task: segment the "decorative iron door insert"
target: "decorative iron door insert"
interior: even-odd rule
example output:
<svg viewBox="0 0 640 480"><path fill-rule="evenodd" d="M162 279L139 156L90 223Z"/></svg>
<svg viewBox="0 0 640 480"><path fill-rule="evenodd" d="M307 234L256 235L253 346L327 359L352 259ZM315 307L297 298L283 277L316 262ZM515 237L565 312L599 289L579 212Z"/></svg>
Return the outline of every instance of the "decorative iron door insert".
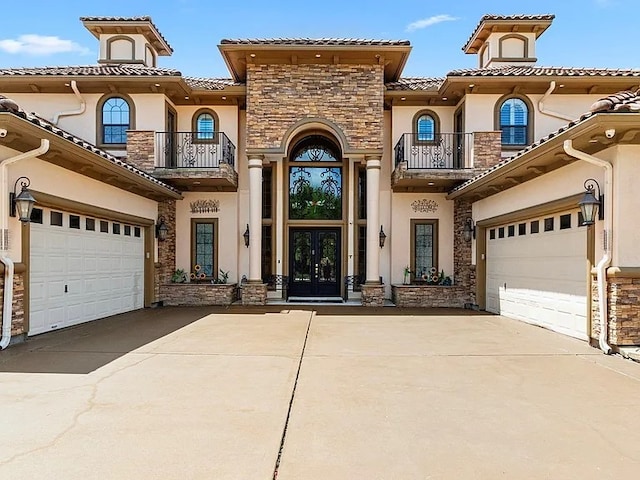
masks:
<svg viewBox="0 0 640 480"><path fill-rule="evenodd" d="M291 228L290 232L289 289L289 296L307 296L330 297L340 296L341 260L341 237L339 228Z"/></svg>

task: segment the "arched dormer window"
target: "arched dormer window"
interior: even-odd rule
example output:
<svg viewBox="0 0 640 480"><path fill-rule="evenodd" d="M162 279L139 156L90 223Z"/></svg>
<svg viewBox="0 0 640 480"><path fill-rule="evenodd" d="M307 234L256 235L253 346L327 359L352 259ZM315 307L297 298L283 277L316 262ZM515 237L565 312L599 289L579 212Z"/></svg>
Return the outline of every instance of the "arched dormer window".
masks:
<svg viewBox="0 0 640 480"><path fill-rule="evenodd" d="M511 97L501 99L498 103L498 108L496 112L497 120L497 125L502 133L501 142L504 147L523 147L531 143L532 133L531 124L532 126L532 115L533 111L528 100L523 97Z"/></svg>
<svg viewBox="0 0 640 480"><path fill-rule="evenodd" d="M219 128L217 116L212 110L206 109L195 112L192 123L192 128L195 133L195 139L199 141L212 142L217 141L217 132Z"/></svg>
<svg viewBox="0 0 640 480"><path fill-rule="evenodd" d="M133 106L131 101L123 96L110 96L104 98L99 104L99 127L98 132L100 144L111 147L124 147L127 142L127 131L134 128L132 120L133 116Z"/></svg>
<svg viewBox="0 0 640 480"><path fill-rule="evenodd" d="M420 111L414 118L414 140L420 142L432 142L436 141L437 136L440 132L439 124L439 120L436 114L430 111Z"/></svg>

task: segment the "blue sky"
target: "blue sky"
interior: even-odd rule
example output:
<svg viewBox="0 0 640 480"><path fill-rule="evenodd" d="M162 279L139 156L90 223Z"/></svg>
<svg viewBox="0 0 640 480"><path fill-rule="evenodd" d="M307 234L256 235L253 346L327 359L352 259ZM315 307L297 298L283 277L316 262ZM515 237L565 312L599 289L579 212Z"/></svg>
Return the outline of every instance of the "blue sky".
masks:
<svg viewBox="0 0 640 480"><path fill-rule="evenodd" d="M245 37L340 37L410 39L413 49L403 76L441 76L451 69L476 67L475 57L463 54L461 49L483 14L555 13L554 25L538 40L538 65L553 66L640 68L638 51L637 0L546 0L496 1L460 0L453 2L414 0L393 1L325 0L320 2L277 0L267 2L244 0L217 1L177 0L109 0L105 2L69 0L54 2L50 0L32 0L23 7L4 7L0 32L0 67L94 64L97 59L97 41L78 21L79 16L116 16L151 15L156 25L174 49L173 57L160 57L159 66L175 68L190 76L230 76L216 47L220 39Z"/></svg>

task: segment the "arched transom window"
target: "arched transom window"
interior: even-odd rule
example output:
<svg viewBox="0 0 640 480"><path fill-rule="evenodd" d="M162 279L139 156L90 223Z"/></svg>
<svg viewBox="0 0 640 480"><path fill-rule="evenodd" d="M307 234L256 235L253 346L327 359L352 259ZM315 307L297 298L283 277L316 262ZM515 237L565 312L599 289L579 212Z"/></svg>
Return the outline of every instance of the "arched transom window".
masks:
<svg viewBox="0 0 640 480"><path fill-rule="evenodd" d="M435 120L433 116L429 114L423 114L418 117L416 124L416 132L418 141L434 141L436 133L436 124Z"/></svg>
<svg viewBox="0 0 640 480"><path fill-rule="evenodd" d="M105 101L102 107L102 144L111 144L122 145L127 143L127 132L130 128L131 123L131 109L129 104L124 98L118 97L111 97Z"/></svg>
<svg viewBox="0 0 640 480"><path fill-rule="evenodd" d="M528 143L529 131L528 133L529 123L529 109L525 101L519 98L508 98L501 104L499 113L500 127L502 134L502 145L513 146L526 146Z"/></svg>
<svg viewBox="0 0 640 480"><path fill-rule="evenodd" d="M216 121L214 115L210 112L205 111L198 114L195 120L196 138L199 140L214 140L216 128Z"/></svg>

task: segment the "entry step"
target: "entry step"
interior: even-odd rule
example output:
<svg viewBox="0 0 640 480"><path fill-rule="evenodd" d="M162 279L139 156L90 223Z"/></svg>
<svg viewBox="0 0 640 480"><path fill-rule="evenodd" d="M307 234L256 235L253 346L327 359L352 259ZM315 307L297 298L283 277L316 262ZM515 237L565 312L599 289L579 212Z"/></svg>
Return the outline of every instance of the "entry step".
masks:
<svg viewBox="0 0 640 480"><path fill-rule="evenodd" d="M296 303L302 302L307 303L343 303L342 297L313 297L295 296L291 296L287 299L289 303L295 302Z"/></svg>

